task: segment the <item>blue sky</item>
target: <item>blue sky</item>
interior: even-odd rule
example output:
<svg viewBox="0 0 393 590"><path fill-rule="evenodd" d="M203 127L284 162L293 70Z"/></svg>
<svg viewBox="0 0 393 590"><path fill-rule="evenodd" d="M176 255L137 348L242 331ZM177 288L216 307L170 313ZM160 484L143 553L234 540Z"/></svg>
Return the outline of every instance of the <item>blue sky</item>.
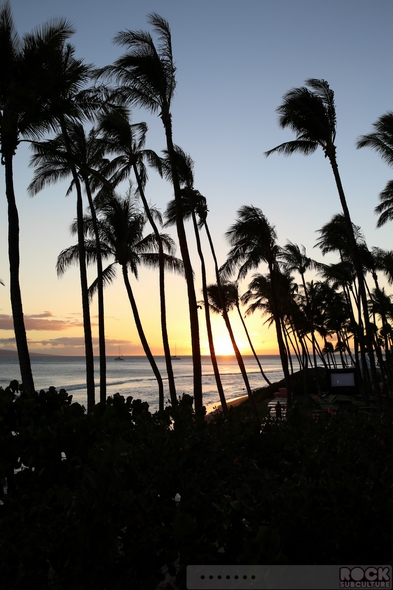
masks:
<svg viewBox="0 0 393 590"><path fill-rule="evenodd" d="M314 247L318 229L341 210L329 164L320 151L309 157L264 156L265 151L294 136L278 126L276 112L284 92L312 77L326 79L335 92L337 115L337 158L353 222L361 226L369 246L392 249L391 226L376 230L375 208L379 194L393 173L371 149L355 150L356 137L371 131L373 121L393 107L393 82L391 73L393 4L389 1L335 0L326 3L304 0L158 0L154 1L98 0L10 0L15 22L20 35L55 16L64 16L74 24L77 32L71 40L78 56L100 67L110 63L123 52L111 42L116 32L126 29L150 29L145 16L156 11L170 22L177 73L177 87L173 105L174 140L195 160L195 186L208 198L210 225L221 264L229 250L223 234L234 221L239 207L249 203L261 208L276 230L281 246L288 240L305 246L308 254L322 261L321 253ZM56 277L55 264L58 252L74 242L67 229L75 214L75 197L64 198L66 187L58 184L30 199L25 193L33 172L27 167L29 155L27 146L21 146L15 159L15 185L21 225L21 278L24 309L30 327L28 333L32 351L82 354L81 310L77 268L70 270L61 280ZM112 352L137 353L141 351L120 277L107 291L107 336ZM168 277L169 317L170 338L180 354L188 351L189 337L185 284L180 277ZM157 355L161 352L156 274L144 269L135 288L147 334ZM0 221L0 276L7 285L0 288L0 347L13 348L13 332L9 328L9 310L6 209L3 175L0 182L4 213ZM163 129L159 118L136 110L132 121L147 121L149 128L146 146L159 152L165 148ZM172 194L170 187L152 171L147 189L148 199L163 211ZM258 351L271 352L275 335L266 331L259 316L248 321ZM217 339L226 339L222 318L215 318L214 327ZM196 289L200 289L197 259L190 226L189 233L196 274ZM206 333L201 317L202 346ZM209 280L215 281L210 264ZM239 329L240 344L246 341Z"/></svg>

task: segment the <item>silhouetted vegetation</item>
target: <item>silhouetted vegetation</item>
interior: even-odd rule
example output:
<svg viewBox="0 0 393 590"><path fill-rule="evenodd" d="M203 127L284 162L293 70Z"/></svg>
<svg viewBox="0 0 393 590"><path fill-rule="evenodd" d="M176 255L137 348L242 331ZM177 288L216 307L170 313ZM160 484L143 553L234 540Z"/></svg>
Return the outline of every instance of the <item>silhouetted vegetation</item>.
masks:
<svg viewBox="0 0 393 590"><path fill-rule="evenodd" d="M3 487L7 477L8 491L0 496L0 586L9 590L39 588L67 589L72 588L118 590L126 587L153 590L168 567L179 587L184 589L187 564L323 564L388 563L392 561L393 501L386 492L392 481L393 415L389 412L353 416L347 411L332 417L325 413L316 422L298 394L285 422L266 421L261 431L246 404L207 421L193 411L193 398L184 395L177 407L150 414L147 403L115 395L88 414L63 390L28 394L14 382L0 393L0 480Z"/></svg>
<svg viewBox="0 0 393 590"><path fill-rule="evenodd" d="M331 166L342 210L320 229L317 244L322 254L336 252L339 261L329 265L311 259L303 246L287 242L285 246L278 245L276 228L258 206L241 205L234 223L225 233L231 247L226 260L219 266L208 223L208 200L194 187L194 163L190 155L174 143L172 128L172 104L177 83L169 22L154 12L147 17L152 32L123 30L113 38L124 53L112 63L98 70L77 57L69 40L75 31L65 19L53 20L20 39L15 28L9 1L0 6L0 138L8 208L11 307L21 375L24 386L34 392L19 280L19 220L13 180L14 155L21 140L31 142L34 176L27 190L33 195L56 181L70 179L68 191L76 193L76 222L77 246L62 251L57 267L64 270L72 261L79 263L86 365L87 411L93 411L96 400L92 338L90 294L98 293L100 373L100 402L106 401L106 367L104 286L113 280L113 265L103 269L103 260L110 255L121 268L139 337L157 382L160 410L165 402L163 381L144 331L129 275L137 276L139 262L158 268L161 334L172 406L177 402L168 332L164 270L183 271L187 287L193 369L193 393L196 412L203 406L199 319L192 255L184 221L192 220L200 264L208 340L220 401L225 412L226 399L215 357L214 338L209 312L216 308L223 315L252 408L256 409L244 364L229 317L230 307L236 307L264 379L268 381L243 318L257 311L274 327L291 406L292 355L296 357L301 369L329 365L355 366L360 390L366 403L373 395L381 402L381 389L393 391L393 375L388 359L392 357L393 331L393 306L391 297L380 284L382 278L391 284L393 275L392 252L368 247L360 227L353 223L337 165L336 148L337 117L334 92L326 80L312 78L285 93L277 110L279 126L292 131L296 137L264 153L309 154L321 148ZM176 244L160 233L160 213L149 205L145 192L148 179L148 165L172 183L174 197L166 210L166 224L175 225L182 261L174 257ZM360 136L356 147L372 147L391 166L393 161L393 115L389 112L378 119L371 134ZM160 116L164 132L162 157L145 147L149 132L145 122L131 123L134 106ZM392 182L380 194L378 227L392 219ZM134 236L127 229L127 209L143 220L137 238L142 248L131 254ZM198 232L205 230L216 281L209 287L207 258ZM127 196L117 194L131 174L136 179L136 191L124 189ZM97 278L89 287L86 264L93 262L97 267ZM121 209L111 236L108 244L108 232L116 206ZM135 209L135 192L142 198L143 214ZM146 220L153 230L152 236L143 234ZM228 299L229 288L237 295L231 304ZM312 281L305 280L309 270L314 272ZM85 193L89 211L84 215ZM236 283L227 283L235 275Z"/></svg>

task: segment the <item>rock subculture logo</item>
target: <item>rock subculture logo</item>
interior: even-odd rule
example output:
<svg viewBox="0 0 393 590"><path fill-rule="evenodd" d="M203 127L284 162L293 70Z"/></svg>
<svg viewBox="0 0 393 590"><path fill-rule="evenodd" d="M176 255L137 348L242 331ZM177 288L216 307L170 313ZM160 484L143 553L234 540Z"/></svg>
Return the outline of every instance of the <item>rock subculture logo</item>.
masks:
<svg viewBox="0 0 393 590"><path fill-rule="evenodd" d="M392 588L391 583L391 568L388 566L371 566L366 568L357 566L352 568L346 567L340 568L339 578L340 580L340 588Z"/></svg>

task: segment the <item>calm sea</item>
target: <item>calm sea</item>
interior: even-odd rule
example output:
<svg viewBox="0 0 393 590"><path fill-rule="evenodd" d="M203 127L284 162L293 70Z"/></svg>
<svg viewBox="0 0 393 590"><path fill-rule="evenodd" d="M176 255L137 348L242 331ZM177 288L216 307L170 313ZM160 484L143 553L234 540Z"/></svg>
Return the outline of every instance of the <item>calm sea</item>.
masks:
<svg viewBox="0 0 393 590"><path fill-rule="evenodd" d="M118 393L148 402L151 411L158 409L158 389L155 378L145 356L130 356L121 361L115 361L113 356L107 358L107 391L109 396ZM51 386L66 389L73 397L73 401L86 405L85 357L57 356L33 356L31 360L36 389L47 389ZM219 357L218 361L224 389L227 400L235 398L245 394L244 384L235 357ZM192 359L186 356L173 362L176 385L178 395L185 393L193 395L193 382ZM205 405L219 404L219 398L216 388L210 357L203 357L203 397ZM5 387L14 379L21 380L17 357L0 357L0 386ZM259 358L265 373L271 381L275 382L283 378L279 356L261 355ZM253 356L245 356L244 360L251 387L255 389L267 385ZM158 367L165 381L165 400L170 398L166 380L165 357L155 357ZM96 385L96 401L99 401L99 365L97 357L95 361ZM294 370L299 367L295 363Z"/></svg>

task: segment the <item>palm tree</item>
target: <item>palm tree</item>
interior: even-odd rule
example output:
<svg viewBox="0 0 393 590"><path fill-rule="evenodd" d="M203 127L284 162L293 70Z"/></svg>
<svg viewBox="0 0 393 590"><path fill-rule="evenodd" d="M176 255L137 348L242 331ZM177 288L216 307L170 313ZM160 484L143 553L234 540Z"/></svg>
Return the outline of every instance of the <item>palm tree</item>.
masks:
<svg viewBox="0 0 393 590"><path fill-rule="evenodd" d="M245 305L250 304L246 311L246 317L258 310L268 317L265 323L269 325L275 324L275 316L274 311L275 305L278 305L282 334L292 373L293 369L291 357L289 353L291 345L301 367L308 362L308 352L304 340L303 333L304 316L296 298L297 285L294 282L293 278L285 268L284 271L278 269L274 281L274 295L273 297L272 281L269 275L255 274L247 290L243 294L240 301ZM278 303L274 303L274 297ZM299 351L301 346L302 352Z"/></svg>
<svg viewBox="0 0 393 590"><path fill-rule="evenodd" d="M376 151L389 166L393 166L393 112L389 111L380 117L373 125L374 131L366 135L361 136L357 142L357 148L370 147ZM393 180L387 182L387 184L384 190L380 193L379 197L381 201L379 205L375 207L375 212L379 214L377 227L382 227L388 221L393 220Z"/></svg>
<svg viewBox="0 0 393 590"><path fill-rule="evenodd" d="M367 367L366 358L363 315L360 289L356 289L356 282L357 274L352 261L350 242L344 214L337 214L317 232L321 234L316 243L324 255L331 252L338 252L340 259L340 263L328 265L319 265L319 270L325 278L342 288L345 296L354 338L354 351L359 366L359 347L362 367ZM364 277L365 271L365 252L368 251L364 237L359 226L352 224L352 230L357 246L358 255L361 261ZM357 312L357 320L355 316L355 312L351 309L354 301ZM364 278L364 287L368 286ZM376 347L377 356L379 354ZM372 338L374 343L374 334Z"/></svg>
<svg viewBox="0 0 393 590"><path fill-rule="evenodd" d="M56 132L61 132L70 167L77 198L76 202L78 227L79 263L86 362L86 374L88 405L88 411L91 411L95 403L94 363L88 289L83 221L83 197L80 177L74 156L70 133L75 122L91 121L96 113L102 106L102 93L94 89L87 88L87 84L91 81L93 70L92 66L75 57L75 48L69 44L65 44L54 53L48 68L49 73L52 79L52 85L44 99L51 117L51 128Z"/></svg>
<svg viewBox="0 0 393 590"><path fill-rule="evenodd" d="M147 127L146 123L132 124L126 114L116 109L103 114L99 119L99 128L103 135L106 151L115 155L107 167L105 173L110 176L109 182L115 187L133 173L136 179L139 195L142 201L147 218L157 239L159 258L159 271L160 305L162 338L167 371L169 388L172 405L177 403L176 390L168 335L167 322L164 263L164 251L159 230L149 207L145 194L145 187L147 179L147 173L144 161L145 160L161 173L161 159L151 150L145 149Z"/></svg>
<svg viewBox="0 0 393 590"><path fill-rule="evenodd" d="M309 325L313 346L312 346L314 353L314 364L315 370L317 370L316 361L314 341L315 337L313 325L312 309L310 305L310 301L305 278L305 274L307 270L315 269L317 267L317 263L309 257L307 256L305 247L293 243L289 241L287 243L281 251L280 255L281 261L285 264L286 268L289 272L296 271L300 274L306 303L305 308Z"/></svg>
<svg viewBox="0 0 393 590"><path fill-rule="evenodd" d="M27 140L39 137L47 127L48 115L43 95L49 86L50 80L46 73L47 65L53 54L74 31L67 21L63 19L54 20L21 39L16 31L11 12L9 1L3 3L0 9L0 127L1 161L5 168L5 182L8 207L8 247L10 270L10 294L15 336L22 380L26 388L34 391L34 385L26 334L19 277L20 258L19 243L19 218L14 189L13 172L13 159L22 137Z"/></svg>
<svg viewBox="0 0 393 590"><path fill-rule="evenodd" d="M103 270L104 284L109 283L114 279L116 263L121 266L123 279L134 317L135 322L142 345L158 384L159 392L159 409L164 410L164 392L162 378L150 349L142 324L128 274L128 269L138 279L138 267L141 263L152 268L158 268L158 255L154 250L158 250L157 240L154 234L143 237L143 232L146 222L146 216L138 212L129 195L123 199L116 198L108 199L100 209L99 230L102 258L112 257L115 261ZM181 273L183 269L182 262L173 257L174 249L173 241L167 235L160 235L161 241L166 251L165 258L166 268ZM63 274L68 267L79 257L79 250L77 246L73 246L61 252L58 258L57 267L59 274ZM95 239L87 241L85 245L88 261L95 261L97 254ZM91 218L86 217L84 221L85 231L89 234L93 234ZM90 288L90 294L93 294L99 281L95 280ZM74 224L72 228L74 234L77 229Z"/></svg>
<svg viewBox="0 0 393 590"><path fill-rule="evenodd" d="M171 163L172 173L172 180L177 210L176 221L177 231L181 253L184 265L188 296L193 360L195 408L199 411L203 406L202 395L202 372L199 331L198 308L194 285L193 274L183 220L181 204L181 192L178 174L176 167L176 158L173 140L171 105L176 85L175 68L173 58L171 34L168 22L156 13L151 13L148 19L158 37L157 47L149 32L127 30L117 34L114 42L127 48L127 52L112 64L98 72L99 75L106 75L121 84L120 93L130 103L148 110L153 113L159 113L164 127L167 148Z"/></svg>
<svg viewBox="0 0 393 590"><path fill-rule="evenodd" d="M377 222L377 227L379 228L383 226L387 221L393 220L393 180L387 182L385 189L379 194L380 203L375 207L374 212L379 215Z"/></svg>
<svg viewBox="0 0 393 590"><path fill-rule="evenodd" d="M226 286L231 292L231 302L233 302L233 306L237 309L238 314L247 338L250 347L254 357L260 370L262 376L268 385L271 385L271 383L264 371L254 347L248 330L242 313L240 308L240 304L241 298L239 298L238 284L235 282L231 283L227 283Z"/></svg>
<svg viewBox="0 0 393 590"><path fill-rule="evenodd" d="M321 229L317 230L320 235L315 245L320 248L323 255L333 252L337 252L341 262L327 266L320 263L318 270L323 276L331 281L338 282L346 294L348 303L351 303L351 295L356 304L359 326L362 325L362 314L361 305L359 301L359 293L356 287L356 273L353 267L347 227L343 214L335 214L329 222L323 225ZM362 233L360 227L353 224L353 232L359 249L365 245L365 241ZM362 330L357 334L360 342L362 339Z"/></svg>
<svg viewBox="0 0 393 590"><path fill-rule="evenodd" d="M298 88L293 88L284 95L282 104L278 107L279 123L282 128L289 128L296 133L296 140L283 143L266 152L266 157L276 152L288 155L298 152L308 155L314 152L321 147L331 166L335 180L347 228L351 251L351 255L358 281L360 297L362 304L367 349L370 361L373 385L377 396L379 396L378 379L373 351L373 337L368 315L366 294L363 271L354 234L353 227L340 176L336 156L336 111L333 91L325 80L311 78L305 81L305 86Z"/></svg>
<svg viewBox="0 0 393 590"><path fill-rule="evenodd" d="M184 152L179 146L175 146L177 167L181 188L183 219L191 217L197 246L197 250L201 265L202 289L207 333L210 355L217 388L223 412L227 413L227 405L223 388L216 356L213 336L210 315L210 308L208 299L206 266L199 233L199 226L196 215L206 208L206 199L194 187L194 178L193 171L194 163L189 155ZM177 210L176 201L174 199L168 203L165 214L166 220L165 226L170 226L176 224ZM171 167L168 152L165 150L165 157L163 163L163 169L164 175L171 180Z"/></svg>
<svg viewBox="0 0 393 590"><path fill-rule="evenodd" d="M96 170L104 165L105 144L98 137L96 128L92 128L87 135L82 125L77 122L69 122L68 131L72 153L68 152L62 132L54 138L43 142L33 142L32 146L34 153L31 159L31 163L35 168L34 177L28 188L28 192L33 196L47 186L59 180L67 179L72 176L73 168L77 170L79 179L83 182L91 213L94 233L97 246L98 303L100 372L100 401L104 403L106 399L106 357L102 268L97 220L92 191L92 175L94 180L98 176L101 182L105 181ZM74 180L72 180L66 195L70 194L75 186Z"/></svg>
<svg viewBox="0 0 393 590"><path fill-rule="evenodd" d="M288 357L282 333L278 301L278 279L279 275L278 256L280 249L276 242L277 236L274 228L260 209L252 206L242 206L237 212L238 218L225 234L232 247L228 255L227 260L221 269L222 276L227 279L238 269L237 280L245 278L249 271L257 268L263 262L267 264L272 287L272 307L280 356L288 393L288 408L291 404L291 382L288 364Z"/></svg>
<svg viewBox="0 0 393 590"><path fill-rule="evenodd" d="M229 320L228 313L235 306L234 289L234 283L221 283L220 285L212 284L207 286L207 294L209 307L214 313L221 314L223 318L228 331L237 362L245 385L250 405L255 418L259 418L256 404L248 378L243 359L237 345L231 324ZM237 290L236 288L236 297L238 297Z"/></svg>

